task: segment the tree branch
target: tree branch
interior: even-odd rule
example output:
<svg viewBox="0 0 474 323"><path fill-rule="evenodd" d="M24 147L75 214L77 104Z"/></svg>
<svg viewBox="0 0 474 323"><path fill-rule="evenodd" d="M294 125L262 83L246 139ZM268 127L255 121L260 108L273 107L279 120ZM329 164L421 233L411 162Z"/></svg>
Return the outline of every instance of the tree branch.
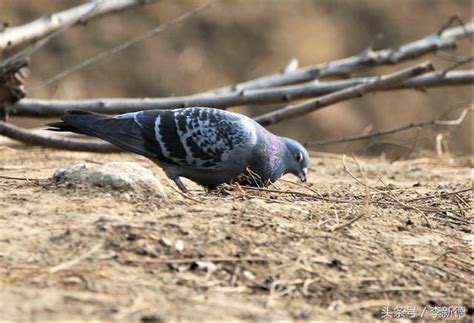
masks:
<svg viewBox="0 0 474 323"><path fill-rule="evenodd" d="M188 96L164 98L140 98L136 99L126 98L108 98L84 100L57 100L23 99L17 102L10 111L10 115L34 117L58 117L64 114L66 110L75 109L110 114L115 114L152 109L168 109L195 106L207 106L217 108L226 108L241 105L266 104L284 102L306 98L312 98L330 93L361 84L373 82L378 77L368 77L345 80L322 82L314 82L268 89L246 90L238 93L236 92L202 96ZM399 84L394 84L375 90L380 91L388 91L404 89L423 89L442 86L449 86L468 85L474 83L474 71L470 70L463 71L452 71L445 74L439 71L430 73L411 79Z"/></svg>
<svg viewBox="0 0 474 323"><path fill-rule="evenodd" d="M326 139L313 141L305 143L304 146L311 147L315 147L327 145L332 144L363 140L395 133L403 131L414 128L418 128L438 126L459 126L464 120L468 112L468 109L464 109L461 114L460 117L454 120L434 120L426 121L415 123L411 123L407 125L400 127L373 132L366 134L360 134L335 138Z"/></svg>
<svg viewBox="0 0 474 323"><path fill-rule="evenodd" d="M92 19L108 14L128 9L133 7L149 3L155 0L125 0L103 1L94 0L78 6L56 13L42 17L24 25L4 29L0 34L0 50L11 48L24 44L29 43L42 38L59 29L69 24L75 24L84 23ZM85 18L81 17L90 12Z"/></svg>
<svg viewBox="0 0 474 323"><path fill-rule="evenodd" d="M430 62L426 62L391 74L379 76L374 80L370 82L357 85L338 91L325 95L317 99L307 101L300 104L292 105L283 108L263 115L257 116L254 120L263 125L266 126L277 123L283 120L303 115L333 104L356 97L362 96L366 93L395 84L399 84L409 79L419 75L434 70L433 66Z"/></svg>
<svg viewBox="0 0 474 323"><path fill-rule="evenodd" d="M76 140L38 135L26 130L6 122L0 121L0 135L16 140L28 145L39 145L40 147L77 151L86 151L107 153L110 152L117 152L124 151L117 147L105 142L96 142L88 140Z"/></svg>
<svg viewBox="0 0 474 323"><path fill-rule="evenodd" d="M392 48L374 51L370 47L366 50L357 55L338 60L302 68L287 72L278 73L253 80L212 90L202 94L215 94L239 91L249 89L266 88L304 82L332 75L345 75L363 67L383 65L392 65L403 61L420 57L429 53L436 52L443 49L452 49L456 47L458 40L474 35L474 21L464 25L445 29L441 32L437 32L415 41L401 46L397 48Z"/></svg>

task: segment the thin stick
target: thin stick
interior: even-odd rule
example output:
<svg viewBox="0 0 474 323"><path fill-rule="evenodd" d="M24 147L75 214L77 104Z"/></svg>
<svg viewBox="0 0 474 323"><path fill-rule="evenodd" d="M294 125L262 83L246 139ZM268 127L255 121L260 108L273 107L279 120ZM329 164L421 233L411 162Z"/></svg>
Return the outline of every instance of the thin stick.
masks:
<svg viewBox="0 0 474 323"><path fill-rule="evenodd" d="M71 267L74 266L89 257L100 249L101 249L103 245L102 243L97 243L99 244L94 245L90 250L76 258L72 259L68 261L57 265L48 269L47 272L51 273L52 274L56 273L60 271L66 270Z"/></svg>
<svg viewBox="0 0 474 323"><path fill-rule="evenodd" d="M364 216L364 213L360 212L357 216L346 222L336 226L330 228L329 231L336 231L349 226L356 222L357 221Z"/></svg>
<svg viewBox="0 0 474 323"><path fill-rule="evenodd" d="M450 71L455 69L470 62L474 61L474 55L472 56L466 57L455 63L449 67L444 70L443 71L444 75L445 74Z"/></svg>
<svg viewBox="0 0 474 323"><path fill-rule="evenodd" d="M12 180L16 180L27 181L27 182L32 181L37 181L46 180L44 179L31 178L23 177L19 177L3 175L0 175L0 178Z"/></svg>
<svg viewBox="0 0 474 323"><path fill-rule="evenodd" d="M313 141L304 144L305 146L312 147L322 146L331 144L348 142L369 139L377 137L404 131L414 128L418 128L438 126L457 126L461 124L464 120L468 112L468 109L464 109L461 114L460 117L454 120L434 120L426 121L415 123L411 123L407 125L390 129L377 131L366 134L361 134L321 140Z"/></svg>
<svg viewBox="0 0 474 323"><path fill-rule="evenodd" d="M307 193L289 190L283 190L271 189L260 187L242 186L238 185L242 188L248 190L260 191L267 192L285 194L290 194L308 197L311 197L320 199L324 199L325 198L321 198L313 194L309 194Z"/></svg>
<svg viewBox="0 0 474 323"><path fill-rule="evenodd" d="M354 154L353 158L357 164L362 175L364 180L363 183L365 188L365 192L366 194L365 199L364 212L360 212L357 216L347 222L344 223L331 228L330 227L330 231L334 231L350 226L365 215L370 216L370 195L366 176L364 171L363 171L361 166ZM346 167L345 163L344 158L345 160L345 155L343 155L343 162ZM356 178L353 174L350 175ZM347 166L345 169L348 170ZM357 179L359 183L361 182Z"/></svg>
<svg viewBox="0 0 474 323"><path fill-rule="evenodd" d="M127 263L134 263L155 264L181 264L197 262L267 262L271 261L267 258L257 257L246 257L241 258L233 257L216 257L212 258L199 258L177 259L167 259L145 260L123 260Z"/></svg>
<svg viewBox="0 0 474 323"><path fill-rule="evenodd" d="M470 224L470 225L474 224L474 222L472 221L466 220L462 218L448 214L447 211L443 211L445 212L438 212L435 214L439 214L442 218L446 218L450 219L466 224Z"/></svg>

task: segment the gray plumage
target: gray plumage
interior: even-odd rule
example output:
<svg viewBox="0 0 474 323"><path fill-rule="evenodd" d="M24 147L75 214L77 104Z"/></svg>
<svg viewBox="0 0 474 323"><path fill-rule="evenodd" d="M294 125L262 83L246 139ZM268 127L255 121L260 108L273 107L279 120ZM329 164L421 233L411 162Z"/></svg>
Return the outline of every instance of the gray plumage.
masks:
<svg viewBox="0 0 474 323"><path fill-rule="evenodd" d="M277 136L271 133L250 118L239 114L210 108L196 108L168 110L149 110L110 117L100 114L76 110L68 111L62 118L62 122L49 124L49 130L58 131L68 131L85 134L103 139L121 148L147 157L163 168L168 177L174 180L182 191L187 191L179 177L185 177L211 189L222 183L238 182L247 185L265 185L276 180L286 173L293 173L305 181L309 160L308 154L301 144L291 139Z"/></svg>

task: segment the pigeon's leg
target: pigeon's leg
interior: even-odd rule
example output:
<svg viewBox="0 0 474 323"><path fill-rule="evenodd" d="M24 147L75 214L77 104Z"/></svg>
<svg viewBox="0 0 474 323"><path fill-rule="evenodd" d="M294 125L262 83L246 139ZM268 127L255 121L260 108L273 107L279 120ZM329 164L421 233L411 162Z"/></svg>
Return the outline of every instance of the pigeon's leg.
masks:
<svg viewBox="0 0 474 323"><path fill-rule="evenodd" d="M176 184L179 189L184 193L188 193L189 192L185 185L184 185L179 177L175 177L177 178L173 178L173 180Z"/></svg>

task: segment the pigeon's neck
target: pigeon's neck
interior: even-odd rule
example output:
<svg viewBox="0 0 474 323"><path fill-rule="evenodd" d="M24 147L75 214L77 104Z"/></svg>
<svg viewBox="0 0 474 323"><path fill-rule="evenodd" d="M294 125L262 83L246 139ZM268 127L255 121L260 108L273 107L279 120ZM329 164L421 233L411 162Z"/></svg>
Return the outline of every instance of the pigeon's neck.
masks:
<svg viewBox="0 0 474 323"><path fill-rule="evenodd" d="M265 161L260 161L260 163L263 167L262 172L266 178L274 182L284 174L285 170L284 158L286 153L286 147L282 138L271 133L265 129L263 133L265 145Z"/></svg>

